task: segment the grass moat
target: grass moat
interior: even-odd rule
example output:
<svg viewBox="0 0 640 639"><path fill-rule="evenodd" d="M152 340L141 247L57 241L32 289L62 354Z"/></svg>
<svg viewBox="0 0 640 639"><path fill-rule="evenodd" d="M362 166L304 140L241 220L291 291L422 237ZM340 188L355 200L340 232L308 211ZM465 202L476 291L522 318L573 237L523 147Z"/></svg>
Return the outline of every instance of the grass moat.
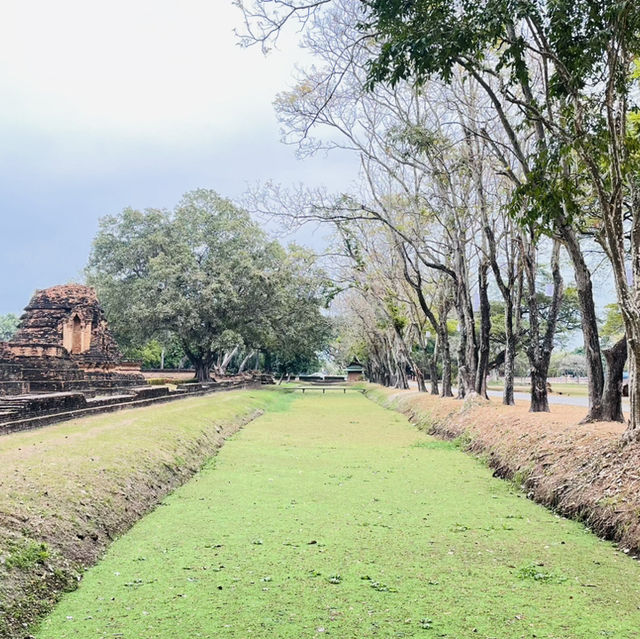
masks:
<svg viewBox="0 0 640 639"><path fill-rule="evenodd" d="M385 409L356 393L319 395L282 395L267 412L235 435L197 475L111 545L104 559L86 573L77 591L67 594L35 634L40 639L103 637L162 638L182 636L216 638L407 637L592 639L596 637L640 638L640 565L575 522L562 519L528 500L514 484L493 478L489 469L450 442L440 441L418 432L403 416Z"/></svg>

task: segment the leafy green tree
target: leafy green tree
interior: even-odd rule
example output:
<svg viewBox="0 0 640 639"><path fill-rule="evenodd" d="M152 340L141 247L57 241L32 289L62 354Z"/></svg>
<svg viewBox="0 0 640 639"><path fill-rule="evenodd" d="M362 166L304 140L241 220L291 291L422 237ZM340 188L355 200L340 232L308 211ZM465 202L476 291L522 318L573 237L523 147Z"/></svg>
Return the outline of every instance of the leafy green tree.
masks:
<svg viewBox="0 0 640 639"><path fill-rule="evenodd" d="M268 313L269 330L264 332L269 335L264 344L272 369L281 375L295 374L314 370L319 366L318 353L327 349L333 337L334 329L332 322L323 311L335 293L334 286L323 272L315 267L315 259L312 253L297 246L292 246L287 254L282 250L280 263Z"/></svg>
<svg viewBox="0 0 640 639"><path fill-rule="evenodd" d="M15 314L9 313L8 314L0 315L0 341L9 341L15 333L17 329L19 322L19 318Z"/></svg>
<svg viewBox="0 0 640 639"><path fill-rule="evenodd" d="M134 344L159 333L169 331L174 334L195 369L198 380L207 380L216 358L234 341L239 345L242 341L242 329L250 318L265 302L260 291L265 240L262 233L246 213L212 191L199 190L186 194L173 212L149 210L144 212L125 210L120 216L105 218L95 241L89 267L89 278L97 287L110 316L125 340Z"/></svg>
<svg viewBox="0 0 640 639"><path fill-rule="evenodd" d="M322 301L308 264L288 255L278 243L270 241L247 213L213 191L200 189L186 194L173 211L147 210L143 212L127 209L118 216L104 218L94 244L88 268L88 279L97 288L114 329L125 347L139 348L155 337L172 335L195 369L197 378L202 381L209 380L212 368L222 375L235 354L244 347L269 350L286 364L310 352L320 344L311 327L299 330L309 317L318 318L317 307Z"/></svg>
<svg viewBox="0 0 640 639"><path fill-rule="evenodd" d="M580 377L586 376L586 360L583 353L569 352L562 351L552 356L552 361L550 369L550 375L557 377L565 376Z"/></svg>
<svg viewBox="0 0 640 639"><path fill-rule="evenodd" d="M624 321L618 304L614 303L605 306L605 318L601 330L601 335L606 343L609 344L622 338L625 333Z"/></svg>
<svg viewBox="0 0 640 639"><path fill-rule="evenodd" d="M160 368L167 369L180 368L182 363L187 359L178 341L171 335L165 335L163 339L151 339L138 346L132 346L124 350L123 354L127 359L132 360L140 361L143 369L149 369Z"/></svg>

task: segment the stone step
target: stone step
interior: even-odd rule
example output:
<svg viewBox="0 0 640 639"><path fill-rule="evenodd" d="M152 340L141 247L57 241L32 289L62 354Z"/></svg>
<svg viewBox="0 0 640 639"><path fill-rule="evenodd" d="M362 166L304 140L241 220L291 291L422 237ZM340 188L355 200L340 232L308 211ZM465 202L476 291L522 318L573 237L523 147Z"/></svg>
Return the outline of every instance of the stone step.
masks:
<svg viewBox="0 0 640 639"><path fill-rule="evenodd" d="M0 410L5 411L11 411L18 416L22 415L33 414L33 415L78 408L86 405L86 401L85 396L80 393L50 393L52 394L15 396L10 398L0 399Z"/></svg>
<svg viewBox="0 0 640 639"><path fill-rule="evenodd" d="M18 408L23 408L26 406L26 402L12 402L8 401L6 402L2 401L1 403L0 401L0 410L4 410Z"/></svg>

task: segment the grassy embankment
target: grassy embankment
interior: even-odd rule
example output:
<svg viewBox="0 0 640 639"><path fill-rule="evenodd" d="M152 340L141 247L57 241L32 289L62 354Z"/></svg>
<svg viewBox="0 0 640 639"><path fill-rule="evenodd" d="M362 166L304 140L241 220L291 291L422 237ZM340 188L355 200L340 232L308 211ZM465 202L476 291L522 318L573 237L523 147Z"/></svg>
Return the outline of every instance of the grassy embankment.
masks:
<svg viewBox="0 0 640 639"><path fill-rule="evenodd" d="M232 439L205 469L112 545L104 559L87 573L78 591L68 594L36 633L39 639L82 637L168 638L177 637L302 639L327 635L343 639L374 637L529 638L565 639L607 637L630 639L640 636L640 565L593 536L577 523L557 517L526 499L514 484L492 478L489 468L461 452L455 442L438 441L418 431L403 418L355 394L297 395L281 412L269 411Z"/></svg>
<svg viewBox="0 0 640 639"><path fill-rule="evenodd" d="M616 422L581 424L587 409L573 406L552 405L550 413L529 413L529 401L516 401L516 406L503 406L497 397L488 401L462 402L409 391L401 391L368 384L367 395L383 405L404 413L422 430L439 437L463 440L465 448L486 460L499 476L514 479L535 500L566 516L583 521L602 537L617 541L626 552L640 556L640 442L621 446L621 439L627 425Z"/></svg>
<svg viewBox="0 0 640 639"><path fill-rule="evenodd" d="M223 393L211 396L76 420L36 430L0 437L0 637L25 637L27 626L50 607L62 591L75 588L84 567L93 563L112 540L128 528L171 490L191 477L229 435L260 411L289 400L275 393L250 391Z"/></svg>

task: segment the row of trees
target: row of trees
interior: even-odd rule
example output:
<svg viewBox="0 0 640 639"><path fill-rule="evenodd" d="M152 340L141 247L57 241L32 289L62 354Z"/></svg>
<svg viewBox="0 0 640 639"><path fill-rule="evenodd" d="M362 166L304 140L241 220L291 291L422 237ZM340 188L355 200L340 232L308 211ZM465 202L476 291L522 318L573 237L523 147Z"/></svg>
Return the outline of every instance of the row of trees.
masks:
<svg viewBox="0 0 640 639"><path fill-rule="evenodd" d="M319 63L301 74L296 86L279 97L276 105L289 141L297 142L302 154L339 148L358 154L363 182L356 193L334 197L319 191L287 194L273 187L255 195L255 208L285 213L299 222L311 219L331 221L342 241L342 254L349 262L350 308L360 320L373 378L403 386L408 367L420 381L424 373L415 353L422 348L432 368L437 357L443 372L442 393L451 393L452 358L456 360L458 395L485 394L487 372L492 365L492 307L501 304L505 384L504 403L513 404L513 372L517 351L526 351L531 373L532 411L548 410L546 381L556 334L570 291L563 262L570 263L584 344L590 403L587 420L622 420L620 392L623 367L629 351L631 410L627 439L640 438L640 120L635 116L640 46L640 6L629 0L464 0L452 3L448 0L251 0L239 3L247 27L243 40L268 48L288 21L297 20L304 26L304 43ZM593 290L591 257L605 260L616 290L625 336L607 350L602 349ZM427 331L438 339L435 351L424 343ZM455 318L457 334L453 344L448 328Z"/></svg>
<svg viewBox="0 0 640 639"><path fill-rule="evenodd" d="M87 269L87 281L96 287L118 341L127 350L143 354L163 344L170 354L183 353L195 369L198 380L207 381L211 373L224 374L231 362L238 371L254 365L260 356L268 369L286 374L307 370L315 365L318 352L325 348L331 337L332 327L323 311L331 297L332 287L309 252L294 246L286 249L266 236L246 212L210 190L197 190L186 194L173 211L150 209L143 211L127 209L118 215L103 218L95 240Z"/></svg>

